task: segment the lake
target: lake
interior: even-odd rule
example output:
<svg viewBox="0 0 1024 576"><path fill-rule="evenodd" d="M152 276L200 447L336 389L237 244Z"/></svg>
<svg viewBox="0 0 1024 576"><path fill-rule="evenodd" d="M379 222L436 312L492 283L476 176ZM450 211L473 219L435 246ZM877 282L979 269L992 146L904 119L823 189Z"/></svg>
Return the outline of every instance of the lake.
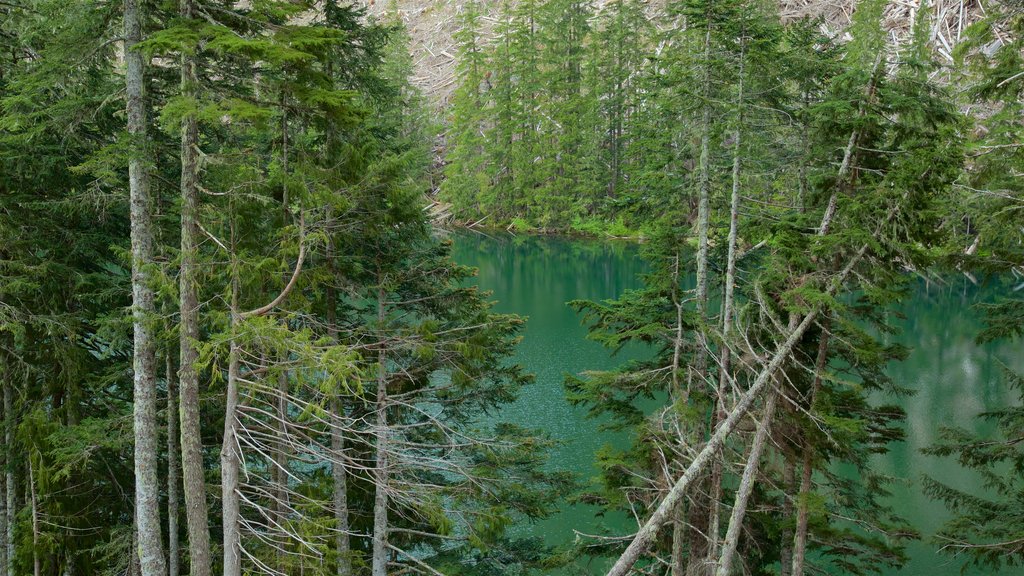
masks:
<svg viewBox="0 0 1024 576"><path fill-rule="evenodd" d="M627 351L617 357L585 337L587 332L566 302L575 299L600 299L617 297L625 289L640 287L645 266L634 243L549 237L460 233L453 235L455 261L479 268L478 286L491 292L497 311L520 314L529 318L515 360L536 376L536 383L526 388L517 401L502 411L501 419L544 430L563 443L552 455L551 468L575 471L584 483L596 474L592 455L604 445L623 446L628 440L624 435L601 430L602 421L588 418L584 407L573 407L564 399L564 375L587 370L612 368L638 351ZM889 453L875 457L877 470L905 480L894 488L893 504L925 537L907 547L911 560L896 576L979 576L990 573L973 569L961 572L962 562L940 554L928 539L947 517L943 506L924 497L918 483L922 473L967 489L978 484L977 477L951 460L924 455L919 451L935 441L941 425L955 425L985 433L991 428L975 417L978 413L1014 402L1017 397L1002 383L1002 363L1024 371L1024 360L1016 343L975 344L974 338L982 325L980 316L970 305L991 295L993 288L975 286L967 277L956 275L940 284L916 280L912 296L895 312L904 316L894 322L903 329L895 340L911 348L908 360L890 366L889 372L897 384L917 391L913 396L897 400L906 409L906 440L892 445ZM603 523L619 524L625 533L630 527L623 519L596 519L596 508L584 505L567 506L550 519L519 528L555 545L572 542L576 532L593 533ZM605 562L579 565L582 572L600 573Z"/></svg>

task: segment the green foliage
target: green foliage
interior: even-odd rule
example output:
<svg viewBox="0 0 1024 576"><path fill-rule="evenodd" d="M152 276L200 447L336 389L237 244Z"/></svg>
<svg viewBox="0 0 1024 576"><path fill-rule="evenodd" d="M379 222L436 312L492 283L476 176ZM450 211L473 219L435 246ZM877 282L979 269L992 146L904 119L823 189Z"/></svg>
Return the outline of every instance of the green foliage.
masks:
<svg viewBox="0 0 1024 576"><path fill-rule="evenodd" d="M923 477L925 491L931 497L944 503L954 515L936 536L936 541L949 553L966 557L971 564L998 571L1020 566L1024 561L1024 550L1021 546L1024 522L1024 509L1021 505L1024 492L1024 453L1019 442L1024 434L1024 406L1015 405L979 415L985 420L994 424L997 431L992 438L979 438L969 431L958 428L943 428L939 440L927 449L927 453L943 457L955 457L962 467L974 470L982 480L983 492L953 487L939 479ZM1024 377L1005 369L1005 380L1018 392L1024 394Z"/></svg>
<svg viewBox="0 0 1024 576"><path fill-rule="evenodd" d="M375 486L376 431L370 423L380 372L396 402L386 410L393 425L395 470L387 487L404 495L391 501L391 543L470 573L481 558L501 558L502 574L542 563L546 549L535 542L517 541L509 527L522 519L544 518L572 483L566 475L544 471L550 440L524 429L479 421L513 399L530 378L508 362L523 320L493 313L484 295L463 285L473 272L450 261L448 244L435 238L422 209L434 130L421 95L408 82L412 67L407 34L394 20L366 21L362 10L341 2L317 2L318 18L306 18L314 2L265 0L230 6L197 0L195 19L179 16L177 3L150 3L143 51L151 60L145 83L152 125L149 141L158 261L150 266L161 317L149 319L161 337L161 364L176 362L178 259L180 144L183 120L198 121L200 207L198 217L199 360L205 469L214 480L222 438L224 393L232 348L240 355L240 418L250 433L239 440L246 460L243 516L258 521L243 528L249 568L274 565L283 572L336 573L331 467L324 462L332 418L345 426L354 567L365 569ZM137 545L133 537L131 331L126 180L128 144L124 136L123 79L117 50L120 4L28 0L0 6L0 49L14 64L0 71L0 385L14 404L3 420L15 434L2 453L18 487L15 571L28 574L37 559L45 573L125 574ZM262 523L282 486L291 494L288 512L270 527ZM30 477L39 516L54 519L33 532L28 498ZM183 83L178 66L186 56L196 65L196 80ZM267 452L251 442L262 433L273 439ZM276 301L272 310L241 315ZM282 457L276 441L290 446ZM388 349L379 363L377 345Z"/></svg>

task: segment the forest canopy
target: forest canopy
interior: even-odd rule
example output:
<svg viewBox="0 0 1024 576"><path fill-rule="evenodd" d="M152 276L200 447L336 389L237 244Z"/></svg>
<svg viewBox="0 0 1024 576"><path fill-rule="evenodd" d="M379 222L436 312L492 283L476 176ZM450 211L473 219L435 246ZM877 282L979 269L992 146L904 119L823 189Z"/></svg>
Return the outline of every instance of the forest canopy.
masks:
<svg viewBox="0 0 1024 576"><path fill-rule="evenodd" d="M762 0L671 0L659 11L640 0L526 0L502 2L496 23L476 0L459 3L455 89L438 114L413 81L417 64L397 3L379 17L341 0L0 0L0 574L265 575L509 575L571 572L582 557L607 575L891 574L906 562L906 543L921 536L891 504L893 479L873 469L870 459L904 438L903 386L886 371L909 351L888 337L898 330L890 309L909 298L911 280L937 271L997 278L1009 288L982 308L988 322L978 339L1020 341L1024 316L1024 261L1024 160L1020 138L1024 89L1023 14L1014 3L991 4L942 62L937 57L934 6L921 2L904 38L885 28L886 0L859 0L848 28L836 34L816 19L782 19L777 4ZM643 238L643 285L606 300L569 302L593 339L613 351L634 345L648 354L614 368L566 375L564 397L630 438L628 445L592 454L600 473L584 480L547 458L557 440L504 417L532 377L513 358L527 319L494 310L493 296L476 288L473 269L455 262L443 226ZM1022 409L1015 405L977 416L995 427L994 438L948 427L927 451L976 471L986 482L976 493L927 477L923 490L952 516L933 544L960 561L999 571L1024 564ZM586 502L601 516L630 518L626 533L579 534L573 546L557 548L517 527L548 517L570 502ZM1005 377L1022 393L1020 373Z"/></svg>

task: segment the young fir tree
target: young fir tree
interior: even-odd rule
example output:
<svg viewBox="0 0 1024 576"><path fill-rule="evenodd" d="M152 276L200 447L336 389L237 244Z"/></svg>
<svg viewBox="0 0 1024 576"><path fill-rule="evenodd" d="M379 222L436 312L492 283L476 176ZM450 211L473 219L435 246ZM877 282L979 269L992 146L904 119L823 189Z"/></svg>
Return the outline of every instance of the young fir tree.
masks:
<svg viewBox="0 0 1024 576"><path fill-rule="evenodd" d="M540 91L536 96L536 102L532 113L540 140L533 166L536 176L534 222L543 228L565 228L572 217L589 207L596 186L592 166L592 125L594 120L592 95L584 91L584 60L591 13L589 3L578 0L550 0L542 4L538 12L536 41L538 46L536 61Z"/></svg>
<svg viewBox="0 0 1024 576"><path fill-rule="evenodd" d="M445 178L442 184L442 195L452 203L460 220L478 220L486 215L482 199L492 185L489 171L487 142L485 135L490 119L489 102L490 72L485 46L480 36L480 7L478 2L470 1L464 7L459 28L454 38L458 44L457 75L460 83L451 99L450 127L447 133L446 143L450 151L446 157Z"/></svg>
<svg viewBox="0 0 1024 576"><path fill-rule="evenodd" d="M1020 115L1024 85L1021 80L1020 32L1023 20L1019 7L1003 3L967 31L967 41L959 47L958 61L962 66L959 81L967 85L970 102L986 110L977 120L968 149L969 168L965 175L966 208L954 207L948 217L955 234L952 243L956 263L1011 279L1024 263L1019 222L1024 203L1024 196L1015 176L1023 162L1020 151ZM976 416L995 425L993 437L981 437L959 428L945 428L928 452L935 455L956 458L960 465L978 472L983 480L985 491L956 489L939 478L923 478L925 491L934 499L943 502L954 516L937 535L936 542L945 553L964 557L966 563L997 571L1020 565L1024 559L1021 536L1022 516L1020 475L1022 456L1018 440L1021 436L1021 407L1010 406ZM989 323L979 336L981 342L1004 338L1018 339L1023 335L1024 299L1017 295L1021 287L1015 286L995 301L981 306ZM1022 377L1006 368L1003 380L1020 392Z"/></svg>
<svg viewBox="0 0 1024 576"><path fill-rule="evenodd" d="M641 79L647 71L647 59L652 49L653 27L643 10L643 5L633 0L621 0L606 4L598 13L588 48L587 89L589 98L596 102L599 121L594 128L599 145L596 154L597 171L594 180L603 190L594 190L614 202L629 189L627 179L632 167L640 160L635 148L639 147L634 131L640 122L637 117L643 104Z"/></svg>

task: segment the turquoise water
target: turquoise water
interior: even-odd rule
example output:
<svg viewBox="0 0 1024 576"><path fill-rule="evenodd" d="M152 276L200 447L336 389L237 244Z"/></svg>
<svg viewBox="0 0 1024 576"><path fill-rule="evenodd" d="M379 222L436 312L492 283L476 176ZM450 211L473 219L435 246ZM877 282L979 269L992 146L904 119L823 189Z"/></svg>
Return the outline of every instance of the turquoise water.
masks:
<svg viewBox="0 0 1024 576"><path fill-rule="evenodd" d="M625 289L639 287L644 265L634 244L547 237L465 234L455 234L454 256L457 262L479 267L479 287L491 291L497 310L529 317L516 360L536 376L536 383L528 387L517 402L505 409L501 419L544 429L564 444L552 454L551 468L575 471L584 482L595 474L593 453L606 444L622 445L629 440L623 435L601 430L602 421L587 418L585 409L569 405L564 396L564 374L612 367L640 351L632 350L613 358L599 345L588 340L577 316L565 303L574 299L600 299L616 297ZM876 469L906 481L895 489L893 504L927 539L947 517L944 509L921 494L918 481L923 473L958 487L971 488L978 479L951 460L922 455L919 450L935 441L941 425L957 425L984 433L989 431L974 415L1016 400L1001 380L1001 363L1024 371L1024 358L1017 344L1003 343L980 346L973 341L982 323L970 304L990 296L994 288L976 287L966 277L955 276L941 285L919 281L912 296L895 314L905 316L895 322L903 329L897 340L913 349L907 361L892 364L890 373L899 385L916 390L916 395L900 401L907 413L907 440L893 445L889 453L875 458ZM595 518L596 508L573 504L548 520L520 528L556 545L571 542L578 532L593 533L601 524L628 526L623 520ZM907 548L912 560L896 576L977 576L990 573L971 569L961 573L961 562L936 552L935 546L925 540ZM580 564L581 571L599 573L604 563Z"/></svg>

